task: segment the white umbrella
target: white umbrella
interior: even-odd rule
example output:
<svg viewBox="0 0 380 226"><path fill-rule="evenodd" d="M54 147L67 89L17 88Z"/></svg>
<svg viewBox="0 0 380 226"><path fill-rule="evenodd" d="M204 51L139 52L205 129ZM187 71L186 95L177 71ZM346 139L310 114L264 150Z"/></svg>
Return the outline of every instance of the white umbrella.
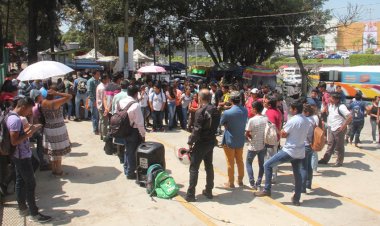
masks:
<svg viewBox="0 0 380 226"><path fill-rule="evenodd" d="M27 67L21 72L17 78L17 79L21 81L36 80L42 80L47 79L52 77L61 76L69 73L75 70L69 67L64 64L54 61L39 61L39 62L32 64Z"/></svg>
<svg viewBox="0 0 380 226"><path fill-rule="evenodd" d="M162 73L166 72L165 68L158 66L143 66L145 67L141 67L138 71L140 73Z"/></svg>

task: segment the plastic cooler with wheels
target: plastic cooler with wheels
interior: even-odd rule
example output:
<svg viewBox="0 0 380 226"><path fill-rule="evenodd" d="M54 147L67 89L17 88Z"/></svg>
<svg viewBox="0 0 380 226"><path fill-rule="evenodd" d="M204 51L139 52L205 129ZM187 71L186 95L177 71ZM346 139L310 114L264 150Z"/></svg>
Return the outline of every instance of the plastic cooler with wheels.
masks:
<svg viewBox="0 0 380 226"><path fill-rule="evenodd" d="M155 142L144 142L138 146L136 154L137 172L137 174L136 183L144 187L146 186L147 174L148 167L154 164L160 164L165 170L165 149L163 144Z"/></svg>

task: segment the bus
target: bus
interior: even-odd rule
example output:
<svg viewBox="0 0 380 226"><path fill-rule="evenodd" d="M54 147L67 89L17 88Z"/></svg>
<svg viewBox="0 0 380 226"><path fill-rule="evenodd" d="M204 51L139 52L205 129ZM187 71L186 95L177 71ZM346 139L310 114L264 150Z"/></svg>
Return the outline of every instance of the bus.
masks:
<svg viewBox="0 0 380 226"><path fill-rule="evenodd" d="M340 85L343 91L348 98L353 98L359 89L363 94L363 98L367 100L372 99L376 96L380 96L380 66L355 66L353 67L322 67L319 71L320 81L324 81L328 84L334 83L336 85Z"/></svg>

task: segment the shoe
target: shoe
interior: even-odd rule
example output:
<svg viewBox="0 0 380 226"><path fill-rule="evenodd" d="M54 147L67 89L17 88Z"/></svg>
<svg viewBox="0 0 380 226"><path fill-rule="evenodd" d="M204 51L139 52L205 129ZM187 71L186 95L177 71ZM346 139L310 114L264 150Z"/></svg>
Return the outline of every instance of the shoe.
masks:
<svg viewBox="0 0 380 226"><path fill-rule="evenodd" d="M258 191L258 186L256 185L251 185L251 188L256 191Z"/></svg>
<svg viewBox="0 0 380 226"><path fill-rule="evenodd" d="M291 200L293 204L293 205L298 206L300 206L300 204L299 200L295 200L293 195L291 199Z"/></svg>
<svg viewBox="0 0 380 226"><path fill-rule="evenodd" d="M318 164L327 164L328 162L326 160L322 159L318 161Z"/></svg>
<svg viewBox="0 0 380 226"><path fill-rule="evenodd" d="M207 191L205 188L202 192L202 196L203 194L206 198L210 199L213 199L213 196L212 191Z"/></svg>
<svg viewBox="0 0 380 226"><path fill-rule="evenodd" d="M40 213L36 214L38 215L30 216L29 221L34 222L44 223L50 221L52 218L49 216L44 215Z"/></svg>
<svg viewBox="0 0 380 226"><path fill-rule="evenodd" d="M375 144L378 142L375 140L374 139L372 143Z"/></svg>
<svg viewBox="0 0 380 226"><path fill-rule="evenodd" d="M244 186L243 182L238 182L238 186L240 187L244 187Z"/></svg>
<svg viewBox="0 0 380 226"><path fill-rule="evenodd" d="M128 175L126 176L128 180L135 180L136 178L136 174L131 174L133 175Z"/></svg>
<svg viewBox="0 0 380 226"><path fill-rule="evenodd" d="M270 197L271 196L271 192L270 191L262 190L264 191L259 191L254 193L255 196L258 197L263 197L267 196Z"/></svg>
<svg viewBox="0 0 380 226"><path fill-rule="evenodd" d="M24 207L20 207L19 210L19 215L23 217L30 215L29 214L29 210L26 205Z"/></svg>
<svg viewBox="0 0 380 226"><path fill-rule="evenodd" d="M229 189L234 189L235 187L235 185L233 184L228 183L224 183L223 186L224 188Z"/></svg>
<svg viewBox="0 0 380 226"><path fill-rule="evenodd" d="M342 165L342 163L336 163L332 166L335 167L341 167Z"/></svg>
<svg viewBox="0 0 380 226"><path fill-rule="evenodd" d="M185 199L187 202L196 202L195 196L186 196Z"/></svg>

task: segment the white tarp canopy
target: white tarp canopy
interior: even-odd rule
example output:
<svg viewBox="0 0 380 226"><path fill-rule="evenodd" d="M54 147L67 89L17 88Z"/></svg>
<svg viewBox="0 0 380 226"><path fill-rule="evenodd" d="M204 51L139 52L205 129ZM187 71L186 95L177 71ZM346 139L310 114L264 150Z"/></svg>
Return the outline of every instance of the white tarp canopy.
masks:
<svg viewBox="0 0 380 226"><path fill-rule="evenodd" d="M147 56L139 50L137 48L133 53L133 58L134 62L139 62L137 63L144 62L148 62L153 61L153 58L151 58Z"/></svg>
<svg viewBox="0 0 380 226"><path fill-rule="evenodd" d="M101 57L96 60L98 62L114 62L119 59L118 58L117 56L104 56L106 57Z"/></svg>
<svg viewBox="0 0 380 226"><path fill-rule="evenodd" d="M80 56L76 56L75 59L95 59L95 49L92 49L92 50L85 54ZM98 50L97 53L97 58L101 58L105 56L102 54L101 54Z"/></svg>

